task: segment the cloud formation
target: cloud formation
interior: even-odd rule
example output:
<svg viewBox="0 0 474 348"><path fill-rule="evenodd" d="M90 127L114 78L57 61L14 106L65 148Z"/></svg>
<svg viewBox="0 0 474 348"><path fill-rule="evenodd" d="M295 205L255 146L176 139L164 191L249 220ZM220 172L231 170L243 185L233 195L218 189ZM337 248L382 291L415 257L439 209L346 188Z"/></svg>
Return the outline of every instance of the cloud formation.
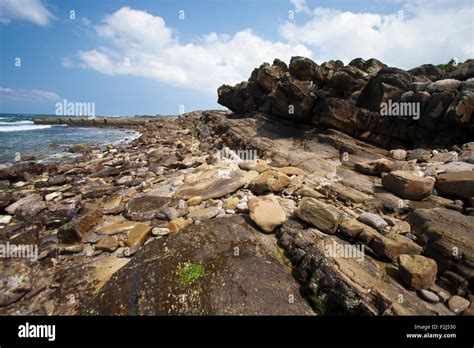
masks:
<svg viewBox="0 0 474 348"><path fill-rule="evenodd" d="M95 32L98 38L102 39L108 44L90 50L77 52L77 56L83 67L110 75L133 75L158 80L172 85L198 89L215 93L217 87L224 83L237 83L247 78L254 67L265 61L271 62L277 57L287 61L294 55L312 56L311 51L300 44L293 45L266 40L256 35L249 29L238 32L232 35L224 35L213 32L198 38L194 42L182 43L176 36L172 29L167 26L163 18L139 10L123 7L114 13L106 16L99 25L95 26ZM68 58L65 65L70 66Z"/></svg>
<svg viewBox="0 0 474 348"><path fill-rule="evenodd" d="M328 8L317 7L312 11L311 18L302 25L289 21L280 27L280 32L291 44L303 44L315 49L317 61L324 61L332 59L340 59L347 62L354 58L361 57L366 59L374 57L390 65L408 69L426 63L438 64L447 62L452 58L456 58L460 61L474 57L474 46L473 42L474 28L473 20L474 16L474 7L471 0L410 0L401 2L403 8L395 13L386 15L366 12L357 13ZM295 6L295 10L302 7L301 3Z"/></svg>
<svg viewBox="0 0 474 348"><path fill-rule="evenodd" d="M52 13L45 7L41 0L0 0L0 23L7 24L16 19L29 21L40 26L47 26L54 17Z"/></svg>
<svg viewBox="0 0 474 348"><path fill-rule="evenodd" d="M61 99L55 92L48 91L35 89L31 90L23 89L14 89L6 87L0 87L0 96L2 99L18 101L39 102L52 102L57 101Z"/></svg>

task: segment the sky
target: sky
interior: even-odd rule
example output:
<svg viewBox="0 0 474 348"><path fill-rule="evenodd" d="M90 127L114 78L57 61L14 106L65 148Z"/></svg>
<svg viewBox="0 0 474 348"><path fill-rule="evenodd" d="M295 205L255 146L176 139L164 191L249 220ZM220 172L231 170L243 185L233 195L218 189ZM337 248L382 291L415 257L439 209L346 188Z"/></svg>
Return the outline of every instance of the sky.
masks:
<svg viewBox="0 0 474 348"><path fill-rule="evenodd" d="M0 0L0 113L55 113L57 102L94 103L96 115L169 115L192 110L221 108L217 103L217 88L224 83L232 85L248 78L255 67L279 57L288 63L292 56L308 56L318 63L339 58L346 64L355 58L376 58L391 66L408 69L427 63L438 64L447 63L452 57L461 62L474 57L474 0L193 0Z"/></svg>

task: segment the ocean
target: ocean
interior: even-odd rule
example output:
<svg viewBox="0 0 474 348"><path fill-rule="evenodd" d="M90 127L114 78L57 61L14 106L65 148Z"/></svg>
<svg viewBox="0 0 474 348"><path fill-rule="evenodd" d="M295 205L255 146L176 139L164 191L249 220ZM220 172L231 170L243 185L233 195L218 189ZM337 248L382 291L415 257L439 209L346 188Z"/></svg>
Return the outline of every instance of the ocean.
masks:
<svg viewBox="0 0 474 348"><path fill-rule="evenodd" d="M110 128L72 127L64 125L35 125L32 119L40 117L58 117L54 115L0 114L0 166L8 165L13 162L18 155L33 155L39 160L58 160L67 154L67 148L72 145L79 144L97 145L116 144L134 140L139 134L133 131Z"/></svg>

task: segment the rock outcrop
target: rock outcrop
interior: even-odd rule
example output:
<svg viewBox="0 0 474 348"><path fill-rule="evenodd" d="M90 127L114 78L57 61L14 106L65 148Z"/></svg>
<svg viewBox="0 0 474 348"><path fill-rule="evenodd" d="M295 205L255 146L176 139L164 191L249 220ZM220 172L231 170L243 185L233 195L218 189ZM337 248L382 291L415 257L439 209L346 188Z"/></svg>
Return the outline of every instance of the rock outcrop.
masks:
<svg viewBox="0 0 474 348"><path fill-rule="evenodd" d="M389 67L374 59L366 61L360 58L352 61L346 66L340 61L332 61L319 65L307 58L293 56L288 67L281 60L275 60L272 65L265 63L253 71L248 81L242 82L233 87L225 85L218 88L218 102L238 114L263 112L288 120L338 129L352 136L383 146L398 144L409 146L425 144L449 145L466 142L474 138L473 122L474 100L474 90L471 82L474 69L474 61L470 60L453 68L450 73L443 73L436 66L426 65L407 71ZM381 109L382 102L398 108L388 114ZM418 109L407 110L412 105Z"/></svg>

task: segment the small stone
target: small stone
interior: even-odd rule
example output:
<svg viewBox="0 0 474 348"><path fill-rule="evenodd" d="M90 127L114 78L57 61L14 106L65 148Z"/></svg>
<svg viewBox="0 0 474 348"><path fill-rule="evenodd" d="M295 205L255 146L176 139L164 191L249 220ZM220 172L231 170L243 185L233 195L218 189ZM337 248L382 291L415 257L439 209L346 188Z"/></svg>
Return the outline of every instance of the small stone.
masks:
<svg viewBox="0 0 474 348"><path fill-rule="evenodd" d="M104 236L96 245L96 249L99 250L110 252L112 252L116 250L119 246L118 242L112 237L110 236Z"/></svg>
<svg viewBox="0 0 474 348"><path fill-rule="evenodd" d="M0 224L4 224L5 225L10 223L12 219L12 216L10 215L0 215Z"/></svg>
<svg viewBox="0 0 474 348"><path fill-rule="evenodd" d="M219 206L210 206L210 207L202 209L197 210L188 214L187 217L193 220L208 220L214 217L219 214L220 210Z"/></svg>
<svg viewBox="0 0 474 348"><path fill-rule="evenodd" d="M449 309L455 313L460 313L469 308L470 304L470 302L466 299L457 295L453 295L448 301L448 305Z"/></svg>
<svg viewBox="0 0 474 348"><path fill-rule="evenodd" d="M421 298L426 301L433 303L437 303L440 302L440 299L437 294L433 292L428 290L423 289L418 292L418 293L420 297Z"/></svg>
<svg viewBox="0 0 474 348"><path fill-rule="evenodd" d="M81 244L77 244L73 245L61 245L59 248L59 253L62 254L71 254L78 253L83 251L83 245Z"/></svg>
<svg viewBox="0 0 474 348"><path fill-rule="evenodd" d="M165 227L154 227L151 232L153 236L164 236L169 234L170 233L170 229Z"/></svg>
<svg viewBox="0 0 474 348"><path fill-rule="evenodd" d="M45 195L45 199L46 201L50 201L54 199L62 196L61 192L52 192L52 193Z"/></svg>
<svg viewBox="0 0 474 348"><path fill-rule="evenodd" d="M240 201L238 197L232 197L224 201L223 206L222 206L224 209L235 210Z"/></svg>
<svg viewBox="0 0 474 348"><path fill-rule="evenodd" d="M187 204L189 206L194 206L199 205L202 201L202 197L198 196L195 196L188 199Z"/></svg>
<svg viewBox="0 0 474 348"><path fill-rule="evenodd" d="M398 160L402 160L402 161L406 159L407 152L405 151L407 150L399 149L395 149L390 151L390 154L392 158Z"/></svg>
<svg viewBox="0 0 474 348"><path fill-rule="evenodd" d="M192 220L190 219L185 219L181 217L173 220L169 222L169 229L171 233L174 233L192 224Z"/></svg>

